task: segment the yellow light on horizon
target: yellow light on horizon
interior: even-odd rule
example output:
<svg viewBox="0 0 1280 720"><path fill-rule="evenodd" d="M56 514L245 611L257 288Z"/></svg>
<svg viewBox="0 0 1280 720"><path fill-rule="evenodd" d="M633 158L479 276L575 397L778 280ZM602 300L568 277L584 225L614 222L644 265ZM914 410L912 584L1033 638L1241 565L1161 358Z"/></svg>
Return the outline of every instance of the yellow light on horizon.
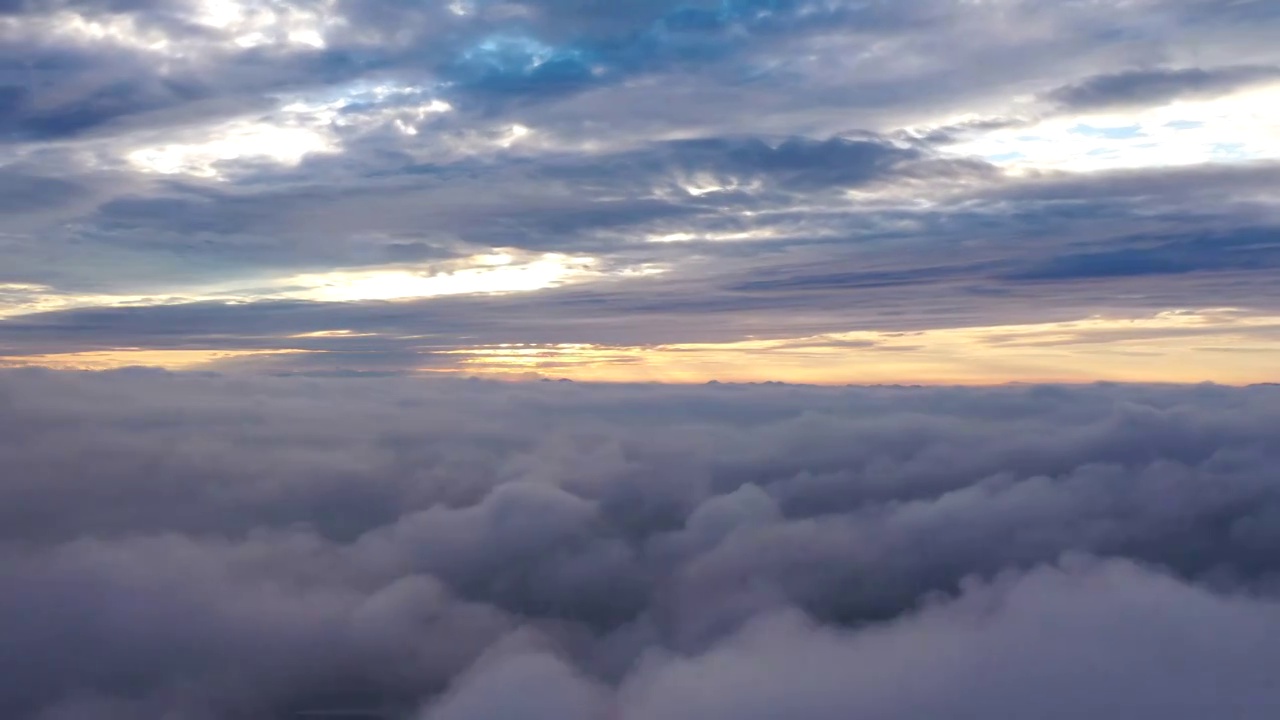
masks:
<svg viewBox="0 0 1280 720"><path fill-rule="evenodd" d="M247 357L274 356L306 353L311 351L290 349L262 350L159 350L139 348L122 348L109 350L44 354L21 356L0 356L0 367L41 367L59 370L76 370L99 371L139 366L163 368L169 370L192 370L213 366L219 362Z"/></svg>
<svg viewBox="0 0 1280 720"><path fill-rule="evenodd" d="M404 369L424 372L524 379L541 375L596 382L660 382L679 383L776 381L811 384L918 384L985 385L1015 382L1203 382L1243 384L1276 380L1275 368L1280 366L1280 316L1260 316L1233 309L1173 310L1135 318L1094 317L1065 322L922 330L909 332L865 331L720 343L690 343L649 346L615 346L581 343L502 343L443 349L424 346L422 351L455 358L451 365ZM252 356L309 352L294 349L260 350L159 350L123 349L0 358L0 366L37 365L56 368L105 369L144 364L172 369L216 368L238 359L249 359L245 369L252 371ZM356 338L367 334L341 329L299 334L293 338Z"/></svg>
<svg viewBox="0 0 1280 720"><path fill-rule="evenodd" d="M1014 382L1090 382L1100 380L1139 382L1200 382L1249 383L1273 380L1280 361L1280 317L1252 316L1234 308L1163 312L1140 318L1091 317L1076 321L999 326L935 329L909 333L866 331L780 339L622 347L488 346L450 351L460 358L457 373L520 374L539 372L581 381L734 382L778 381L813 384L887 383L981 385Z"/></svg>
<svg viewBox="0 0 1280 720"><path fill-rule="evenodd" d="M473 257L471 266L437 272L396 269L349 271L298 275L283 281L284 285L299 286L305 289L283 293L287 297L320 301L345 302L372 300L393 300L467 294L492 294L533 291L553 287L593 273L594 258L549 253L529 262L517 263L509 253Z"/></svg>

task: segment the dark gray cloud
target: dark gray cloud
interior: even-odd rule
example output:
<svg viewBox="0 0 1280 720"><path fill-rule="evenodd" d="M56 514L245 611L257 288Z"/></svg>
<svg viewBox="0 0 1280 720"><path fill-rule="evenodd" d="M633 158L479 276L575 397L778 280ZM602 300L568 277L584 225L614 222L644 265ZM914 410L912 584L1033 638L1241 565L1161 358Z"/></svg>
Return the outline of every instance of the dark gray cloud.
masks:
<svg viewBox="0 0 1280 720"><path fill-rule="evenodd" d="M1274 472L1280 394L1269 386L1030 386L981 389L607 386L386 378L240 378L130 370L101 374L0 372L0 610L0 706L9 717L108 719L170 714L196 718L292 717L349 711L394 718L835 718L850 711L876 718L1044 713L1046 717L1191 718L1228 710L1240 718L1269 717L1275 703L1271 638L1280 620L1275 552L1280 503Z"/></svg>
<svg viewBox="0 0 1280 720"><path fill-rule="evenodd" d="M1149 245L1116 250L1058 256L1039 266L1024 270L1013 277L1024 280L1121 277L1156 275L1174 275L1207 271L1263 269L1275 267L1280 258L1280 229L1270 228L1242 229L1227 236L1211 235L1179 239L1173 242L1162 242L1160 238L1151 238Z"/></svg>
<svg viewBox="0 0 1280 720"><path fill-rule="evenodd" d="M1161 68L1146 70L1132 70L1119 73L1090 77L1079 83L1055 89L1046 95L1048 99L1061 105L1064 109L1085 110L1148 105L1181 97L1201 97L1223 94L1247 85L1274 80L1280 76L1280 67L1235 66L1209 69L1195 68Z"/></svg>

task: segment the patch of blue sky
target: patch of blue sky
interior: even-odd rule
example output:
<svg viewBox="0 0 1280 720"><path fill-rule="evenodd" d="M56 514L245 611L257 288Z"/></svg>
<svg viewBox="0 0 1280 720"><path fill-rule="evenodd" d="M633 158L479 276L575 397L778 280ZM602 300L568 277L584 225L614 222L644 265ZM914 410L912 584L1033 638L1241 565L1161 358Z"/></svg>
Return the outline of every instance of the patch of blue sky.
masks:
<svg viewBox="0 0 1280 720"><path fill-rule="evenodd" d="M418 106L440 97L445 86L438 83L415 85L359 80L329 88L324 91L282 96L278 97L286 110L332 111L342 115L359 114L376 110L410 106Z"/></svg>
<svg viewBox="0 0 1280 720"><path fill-rule="evenodd" d="M1141 125L1132 125L1113 127L1099 127L1080 123L1068 129L1069 133L1090 137L1110 139L1129 139L1146 136Z"/></svg>
<svg viewBox="0 0 1280 720"><path fill-rule="evenodd" d="M1027 157L1024 153L1016 151L1010 151L986 156L986 160L996 163L1009 162L1024 159Z"/></svg>
<svg viewBox="0 0 1280 720"><path fill-rule="evenodd" d="M777 15L795 11L803 4L797 0L723 0L718 8L680 7L663 17L659 24L665 29L672 31L690 31L713 32L732 24L749 24Z"/></svg>
<svg viewBox="0 0 1280 720"><path fill-rule="evenodd" d="M552 45L533 36L517 32L491 35L476 43L439 69L441 78L454 89L501 93L552 92L570 90L676 64L695 62L713 62L732 54L746 42L749 33L739 32L761 30L771 22L799 15L810 4L802 0L724 0L713 6L681 5L659 15L653 22L610 37L577 37Z"/></svg>
<svg viewBox="0 0 1280 720"><path fill-rule="evenodd" d="M486 38L440 69L440 75L450 87L495 93L536 91L548 93L582 86L594 79L598 71L598 63L594 62L589 53L581 48L567 45L553 46L527 35L513 34L498 34Z"/></svg>
<svg viewBox="0 0 1280 720"><path fill-rule="evenodd" d="M572 55L575 51L558 49L529 36L509 34L498 34L486 38L462 54L459 63L491 68L501 72L528 72L559 56L566 54Z"/></svg>
<svg viewBox="0 0 1280 720"><path fill-rule="evenodd" d="M1214 143L1211 147L1211 156L1215 159L1248 159L1251 155L1243 143L1232 142L1230 143Z"/></svg>

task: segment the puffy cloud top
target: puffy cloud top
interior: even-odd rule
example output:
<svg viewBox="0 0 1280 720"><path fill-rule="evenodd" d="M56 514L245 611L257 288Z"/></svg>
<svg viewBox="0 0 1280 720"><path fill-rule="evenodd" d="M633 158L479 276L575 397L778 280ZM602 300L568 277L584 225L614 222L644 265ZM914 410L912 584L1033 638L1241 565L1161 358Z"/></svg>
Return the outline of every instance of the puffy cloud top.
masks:
<svg viewBox="0 0 1280 720"><path fill-rule="evenodd" d="M30 370L0 373L0 707L7 717L36 719L383 717L410 720L776 718L1146 718L1271 717L1280 696L1272 677L1280 622L1275 544L1280 537L1280 488L1276 476L1280 391L1271 386L1014 386L987 389L714 385L683 387L356 378L256 378L132 371L81 375Z"/></svg>

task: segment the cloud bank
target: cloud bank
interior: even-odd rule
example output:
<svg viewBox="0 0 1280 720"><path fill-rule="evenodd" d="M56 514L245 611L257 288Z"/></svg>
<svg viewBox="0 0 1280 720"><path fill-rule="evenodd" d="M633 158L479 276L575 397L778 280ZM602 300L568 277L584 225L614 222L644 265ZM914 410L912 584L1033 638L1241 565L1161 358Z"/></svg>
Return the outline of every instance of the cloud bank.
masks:
<svg viewBox="0 0 1280 720"><path fill-rule="evenodd" d="M1280 699L1273 676L1280 625L1280 484L1276 480L1280 390L1272 386L1013 386L989 389L714 385L678 387L369 378L239 377L136 369L95 375L25 370L0 372L0 704L5 717L40 719L381 717L425 720L539 718L576 720L1077 717L1171 720L1209 717L1271 718Z"/></svg>

